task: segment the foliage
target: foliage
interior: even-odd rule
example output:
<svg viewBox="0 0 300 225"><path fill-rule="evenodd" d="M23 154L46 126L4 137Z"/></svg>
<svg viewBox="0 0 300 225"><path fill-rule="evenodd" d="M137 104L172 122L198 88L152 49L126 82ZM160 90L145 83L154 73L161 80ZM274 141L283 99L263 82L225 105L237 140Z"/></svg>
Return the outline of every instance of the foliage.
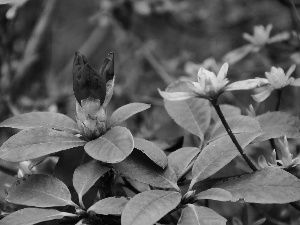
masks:
<svg viewBox="0 0 300 225"><path fill-rule="evenodd" d="M133 102L122 106L109 113L113 94L119 90L115 82L118 78L115 74L115 52L109 53L98 71L94 69L83 54L76 51L73 62L73 89L76 109L75 120L61 113L55 112L32 112L16 115L1 122L0 127L9 127L21 130L6 140L0 148L0 159L19 164L17 179L7 191L6 205L12 205L12 210L2 210L0 225L17 224L84 224L88 225L105 224L137 225L168 224L188 225L233 224L261 224L274 221L261 207L272 207L276 204L291 206L299 210L300 192L300 181L298 177L299 156L290 143L296 143L300 136L300 118L288 112L280 111L283 90L289 90L290 86L300 87L299 79L291 77L298 69L292 64L286 74L282 68L272 67L270 72L266 72L266 78L259 77L229 82L227 75L230 68L252 54L260 54L265 49L273 45L284 43L300 37L297 32L280 32L271 36L272 26L254 26L253 35L245 33L244 38L248 43L225 54L220 61L209 60L200 64L188 63L186 70L193 75L170 82L164 91L157 89L163 100L164 108L173 121L184 130L184 143L148 138L144 135L134 133L130 128L131 117L136 118L152 110L150 104ZM277 93L276 111L259 113L251 104L246 114L238 107L220 103L224 95L229 96L234 91L242 91L247 94L252 89L257 92L251 97L259 104L267 100L273 93ZM241 205L240 218L235 217L231 218L212 204L227 204L232 207ZM47 174L39 170L38 164L46 165L56 159L55 165ZM10 1L6 1L15 7L22 7ZM250 217L249 212L251 208L255 216ZM123 29L127 30L127 24L123 23ZM170 139L175 137L167 134Z"/></svg>

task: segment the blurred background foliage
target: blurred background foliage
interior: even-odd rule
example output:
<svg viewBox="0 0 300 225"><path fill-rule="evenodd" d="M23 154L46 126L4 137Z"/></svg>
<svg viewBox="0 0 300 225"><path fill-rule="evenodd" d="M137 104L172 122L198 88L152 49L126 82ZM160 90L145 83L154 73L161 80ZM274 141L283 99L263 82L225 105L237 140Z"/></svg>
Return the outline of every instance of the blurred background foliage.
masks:
<svg viewBox="0 0 300 225"><path fill-rule="evenodd" d="M127 121L126 125L135 135L151 140L167 140L187 134L173 122L164 109L162 99L157 92L157 88L163 89L178 78L187 76L186 63L191 61L199 64L211 57L218 61L228 52L248 43L241 35L246 32L252 34L254 26L273 24L272 34L284 31L291 32L300 30L299 12L300 0L172 0L62 0L18 0L11 4L0 5L0 121L17 114L35 111L48 111L64 113L73 118L75 114L75 99L73 95L71 74L74 52L78 50L85 55L93 67L98 69L109 52L114 51L116 55L115 61L116 81L114 96L109 106L109 113L120 106L132 102L150 103L152 108ZM282 67L285 71L293 64L300 64L300 39L296 39L268 46L257 53L251 53L241 61L229 67L228 77L232 81L264 76L264 71L270 71L271 66ZM276 96L272 95L267 101L258 104L253 101L250 91L224 94L220 99L221 103L226 103L240 107L244 115L250 104L253 104L257 114L274 110ZM300 116L300 107L298 101L300 94L296 87L284 91L281 110ZM13 175L18 165L0 161L0 178L1 182L0 199L3 203L5 189L14 179ZM236 204L229 207L219 203L217 207L227 217L232 217L239 211L240 205ZM17 130L0 128L0 145ZM276 216L283 222L285 217L291 219L291 212L284 205ZM299 78L299 68L298 67L293 76ZM268 206L264 206L263 211L268 211Z"/></svg>

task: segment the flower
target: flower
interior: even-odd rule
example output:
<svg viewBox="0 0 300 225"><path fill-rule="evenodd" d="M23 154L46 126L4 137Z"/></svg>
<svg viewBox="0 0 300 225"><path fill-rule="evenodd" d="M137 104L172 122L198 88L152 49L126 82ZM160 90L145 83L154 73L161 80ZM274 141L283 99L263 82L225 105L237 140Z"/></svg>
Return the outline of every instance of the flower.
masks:
<svg viewBox="0 0 300 225"><path fill-rule="evenodd" d="M294 71L296 66L292 65L286 73L284 72L282 68L278 67L279 68L273 67L272 67L270 72L265 73L268 83L260 93L253 95L252 96L255 101L260 102L264 101L265 99L269 97L272 91L281 89L289 85L296 86L300 86L300 79L295 79L292 77L290 77L291 75Z"/></svg>
<svg viewBox="0 0 300 225"><path fill-rule="evenodd" d="M273 152L271 157L270 162L267 162L264 156L259 156L258 161L258 163L261 168L270 167L276 167L288 169L294 167L299 164L300 164L300 156L298 156L295 158L293 158L293 154L290 151L288 143L287 138L285 135L284 138L283 143L280 139L279 141L278 156L280 159L278 160L276 160L276 154L275 149ZM277 164L279 163L280 165Z"/></svg>
<svg viewBox="0 0 300 225"><path fill-rule="evenodd" d="M254 26L254 31L253 35L247 34L249 33L244 33L243 36L244 39L250 42L250 43L253 47L252 51L255 52L259 51L260 48L267 44L269 44L284 41L290 38L290 34L287 32L285 32L279 33L270 38L270 33L273 27L270 23L266 28L264 26L260 25Z"/></svg>
<svg viewBox="0 0 300 225"><path fill-rule="evenodd" d="M175 101L184 100L195 97L204 98L211 100L215 99L221 94L226 91L241 90L246 90L261 86L266 84L268 80L261 78L251 79L247 80L234 82L228 85L229 81L227 78L228 67L228 63L224 63L220 69L217 75L213 72L207 70L202 67L198 70L198 74L197 76L198 82L187 81L183 81L189 86L187 92L166 92L159 90L160 95L164 98L171 101Z"/></svg>
<svg viewBox="0 0 300 225"><path fill-rule="evenodd" d="M98 72L89 65L85 57L76 51L73 66L73 89L76 100L76 115L77 123L82 133L90 140L97 138L105 133L107 128L106 121L106 108L113 94L114 78L114 54L110 53L105 59L103 64Z"/></svg>

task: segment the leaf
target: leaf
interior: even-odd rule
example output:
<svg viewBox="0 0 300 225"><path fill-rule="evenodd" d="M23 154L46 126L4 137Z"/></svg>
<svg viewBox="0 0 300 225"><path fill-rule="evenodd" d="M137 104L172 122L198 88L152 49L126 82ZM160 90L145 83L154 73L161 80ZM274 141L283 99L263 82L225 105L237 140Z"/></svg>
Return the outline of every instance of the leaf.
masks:
<svg viewBox="0 0 300 225"><path fill-rule="evenodd" d="M124 208L128 202L128 199L124 197L108 197L97 202L93 205L87 210L88 212L93 211L97 214L110 215L121 215Z"/></svg>
<svg viewBox="0 0 300 225"><path fill-rule="evenodd" d="M134 147L140 150L145 154L153 161L159 166L163 168L164 169L168 164L168 159L166 155L163 150L156 146L154 143L141 138L134 138Z"/></svg>
<svg viewBox="0 0 300 225"><path fill-rule="evenodd" d="M233 116L237 116L241 115L241 109L238 107L232 105L226 104L220 104L220 107L223 114L225 118L228 118ZM219 117L214 108L212 110L212 118L214 121L218 121L220 120Z"/></svg>
<svg viewBox="0 0 300 225"><path fill-rule="evenodd" d="M76 168L83 163L84 163L89 161L93 159L88 155L86 153L83 146L79 146L71 149L68 149L59 153L59 157L58 161L55 166L54 175L57 178L63 182L69 187L73 187L73 175Z"/></svg>
<svg viewBox="0 0 300 225"><path fill-rule="evenodd" d="M43 112L30 112L32 113L27 113L15 116L4 121L0 123L0 127L9 127L21 129L26 129L42 127L49 128L53 128L58 130L70 132L75 133L80 133L80 131L78 127L76 122L67 116L64 115L59 113Z"/></svg>
<svg viewBox="0 0 300 225"><path fill-rule="evenodd" d="M185 147L177 150L168 155L168 161L169 165L173 168L178 178L179 177L180 177L182 173L183 173L194 158L200 153L200 149L195 147Z"/></svg>
<svg viewBox="0 0 300 225"><path fill-rule="evenodd" d="M177 206L180 202L181 198L181 194L177 192L170 191L156 190L151 190L138 194L131 199L127 204L124 209L121 218L121 225L152 225Z"/></svg>
<svg viewBox="0 0 300 225"><path fill-rule="evenodd" d="M227 219L226 219L218 214L213 210L209 208L201 206L197 206L192 204L188 204L186 208L183 209L181 213L181 217L179 218L178 225L226 225Z"/></svg>
<svg viewBox="0 0 300 225"><path fill-rule="evenodd" d="M229 201L227 200L232 198L232 197L231 193L223 189L217 188L211 188L209 189L204 191L197 194L195 197L196 200L208 199L220 201Z"/></svg>
<svg viewBox="0 0 300 225"><path fill-rule="evenodd" d="M300 122L299 118L296 117L283 112L269 112L262 115L255 117L261 125L263 134L255 139L254 142L259 142L267 140L272 138L276 138L281 137L285 135L289 138L299 138L300 136L300 131L299 133L300 126Z"/></svg>
<svg viewBox="0 0 300 225"><path fill-rule="evenodd" d="M85 145L85 141L69 133L63 131L59 131L48 128L34 128L27 130L23 130L16 134L10 138L1 146L0 151L0 158L7 161L15 162L19 162L40 157L63 150L79 146Z"/></svg>
<svg viewBox="0 0 300 225"><path fill-rule="evenodd" d="M211 117L211 109L209 101L205 99L197 98L190 99L181 101L172 101L164 100L164 104L166 109L168 113L176 123L185 129L189 132L199 137L203 141L205 131L206 131L210 123ZM187 88L183 82L175 82L167 87L166 91L170 92L187 91Z"/></svg>
<svg viewBox="0 0 300 225"><path fill-rule="evenodd" d="M177 184L177 178L175 173L169 166L164 169L158 166L153 162L146 156L138 150L134 150L131 155L121 162L112 165L119 174L126 177L133 179L142 183L151 185L155 187L166 188L175 188L176 190L180 190Z"/></svg>
<svg viewBox="0 0 300 225"><path fill-rule="evenodd" d="M82 198L85 193L94 185L96 181L108 171L110 170L110 168L103 166L100 162L95 160L92 160L88 162L79 166L75 171L73 177L73 185L79 197L79 201L82 205Z"/></svg>
<svg viewBox="0 0 300 225"><path fill-rule="evenodd" d="M231 193L232 197L226 200L229 201L239 201L237 200L242 199L246 202L266 204L283 204L300 200L300 182L298 178L287 172L281 169L272 167L268 167L256 172L250 174L244 175L221 182L213 187L223 189Z"/></svg>
<svg viewBox="0 0 300 225"><path fill-rule="evenodd" d="M70 217L77 217L77 215L65 212L61 212L57 210L53 209L48 209L30 208L26 208L17 211L8 215L1 220L0 219L0 224L3 225L31 225L39 223L44 221L48 221L58 219L60 219L67 216Z"/></svg>
<svg viewBox="0 0 300 225"><path fill-rule="evenodd" d="M130 131L126 128L117 126L112 128L106 133L102 136L95 140L88 142L84 147L86 152L92 157L97 160L108 163L116 163L121 161L125 159L132 151L134 147L134 143L132 135Z"/></svg>
<svg viewBox="0 0 300 225"><path fill-rule="evenodd" d="M209 177L218 171L226 165L239 154L239 153L232 141L230 137L227 135L216 140L207 145L201 152L196 160L192 169L192 176L193 178L190 185L190 190L196 182L203 180ZM252 141L262 133L246 133L236 134L235 136L241 147L244 148Z"/></svg>
<svg viewBox="0 0 300 225"><path fill-rule="evenodd" d="M56 178L48 175L42 174L35 174L31 175L27 175L17 180L13 187L9 191L6 200L11 203L39 207L51 207L55 206L76 205L71 200L71 195L66 185L62 182Z"/></svg>
<svg viewBox="0 0 300 225"><path fill-rule="evenodd" d="M119 108L113 112L108 122L108 126L111 127L117 126L118 125L126 120L135 114L145 110L151 107L151 105L142 103L130 103Z"/></svg>
<svg viewBox="0 0 300 225"><path fill-rule="evenodd" d="M261 127L259 123L256 119L246 116L239 115L239 116L230 117L226 119L227 122L229 126L234 134L243 133L248 133L257 132L261 131ZM218 121L213 130L209 142L213 141L223 136L227 135L227 132L224 127L221 121Z"/></svg>

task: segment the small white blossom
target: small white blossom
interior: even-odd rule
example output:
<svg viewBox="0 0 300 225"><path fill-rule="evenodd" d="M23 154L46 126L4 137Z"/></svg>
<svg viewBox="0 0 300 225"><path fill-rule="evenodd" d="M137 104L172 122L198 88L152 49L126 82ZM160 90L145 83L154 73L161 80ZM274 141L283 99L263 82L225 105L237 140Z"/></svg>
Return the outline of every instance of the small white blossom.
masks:
<svg viewBox="0 0 300 225"><path fill-rule="evenodd" d="M290 77L291 75L294 71L296 66L292 65L286 73L284 72L282 68L278 67L279 68L273 67L272 67L270 72L266 72L265 74L268 81L268 83L263 89L260 93L253 95L252 96L255 101L260 102L264 101L265 99L269 97L272 92L272 91L276 90L281 89L289 85L294 86L300 86L300 79L295 79L292 77Z"/></svg>
<svg viewBox="0 0 300 225"><path fill-rule="evenodd" d="M221 94L226 91L241 90L246 90L255 88L268 83L266 79L261 78L245 80L232 83L228 85L229 81L227 78L228 67L228 63L224 63L219 71L217 75L213 72L207 70L202 67L198 70L197 78L198 82L185 81L189 88L186 92L169 92L159 91L162 97L168 100L173 101L185 100L194 97L205 98L210 100L215 99Z"/></svg>
<svg viewBox="0 0 300 225"><path fill-rule="evenodd" d="M265 27L261 25L254 26L254 30L253 35L246 33L243 34L243 38L249 42L253 47L252 51L255 52L259 51L261 47L265 46L265 45L284 41L290 38L290 34L287 32L285 32L279 33L271 37L270 36L271 31L273 27L270 23L267 27Z"/></svg>

